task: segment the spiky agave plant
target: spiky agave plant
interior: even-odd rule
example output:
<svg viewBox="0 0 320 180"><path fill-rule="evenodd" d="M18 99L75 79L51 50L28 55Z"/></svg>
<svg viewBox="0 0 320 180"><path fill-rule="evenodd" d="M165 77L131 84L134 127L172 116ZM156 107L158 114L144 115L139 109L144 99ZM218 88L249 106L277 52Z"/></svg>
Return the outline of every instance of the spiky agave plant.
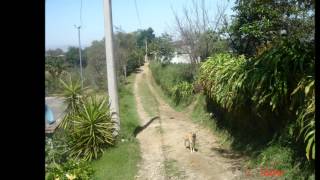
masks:
<svg viewBox="0 0 320 180"><path fill-rule="evenodd" d="M74 123L74 129L71 133L72 138L70 155L78 158L82 158L86 160L96 159L102 151L103 152L104 148L108 146L112 145L113 141L112 130L113 132L113 125L110 114L109 109L109 105L107 102L107 98L97 98L96 96L87 97L80 106L78 112L68 118Z"/></svg>
<svg viewBox="0 0 320 180"><path fill-rule="evenodd" d="M69 80L67 81L60 79L60 82L63 90L62 95L64 98L64 102L67 106L66 111L65 109L66 114L62 121L59 125L59 127L61 127L65 129L70 129L72 123L69 119L69 116L72 116L73 114L78 112L79 106L81 104L84 93L83 93L86 88L83 88L82 89L80 80L75 80L70 76L69 75Z"/></svg>

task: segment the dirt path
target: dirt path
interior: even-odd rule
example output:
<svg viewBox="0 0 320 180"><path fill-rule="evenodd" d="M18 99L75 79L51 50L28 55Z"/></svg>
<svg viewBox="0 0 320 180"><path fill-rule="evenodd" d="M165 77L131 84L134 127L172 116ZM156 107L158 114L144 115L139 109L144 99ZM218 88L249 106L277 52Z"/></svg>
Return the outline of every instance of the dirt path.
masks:
<svg viewBox="0 0 320 180"><path fill-rule="evenodd" d="M138 82L143 81L147 81L149 87L152 93L159 103L159 118L153 120L151 124L137 135L141 145L142 157L142 161L139 166L139 171L136 179L149 179L151 180L164 179L221 180L243 179L243 172L239 170L242 166L242 158L237 154L225 149L220 148L216 140L217 139L209 130L192 123L188 116L184 113L175 111L159 96L152 86L151 80L152 76L147 63L140 69L142 70L136 77L134 89L134 93L136 98L137 108L141 121L141 125L146 124L153 117L148 117L142 106L141 98L138 94ZM183 136L190 131L195 131L197 134L197 139L196 146L197 152L192 153L184 147Z"/></svg>

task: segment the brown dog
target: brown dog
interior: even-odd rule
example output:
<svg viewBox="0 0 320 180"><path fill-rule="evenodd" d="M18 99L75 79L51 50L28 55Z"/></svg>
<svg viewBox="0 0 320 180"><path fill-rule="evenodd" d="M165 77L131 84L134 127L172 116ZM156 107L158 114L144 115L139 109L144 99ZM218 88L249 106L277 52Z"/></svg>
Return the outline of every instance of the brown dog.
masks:
<svg viewBox="0 0 320 180"><path fill-rule="evenodd" d="M191 153L194 152L195 152L196 135L194 132L193 132L191 132L187 134L184 138L184 144L186 148L187 146L187 142L188 142Z"/></svg>

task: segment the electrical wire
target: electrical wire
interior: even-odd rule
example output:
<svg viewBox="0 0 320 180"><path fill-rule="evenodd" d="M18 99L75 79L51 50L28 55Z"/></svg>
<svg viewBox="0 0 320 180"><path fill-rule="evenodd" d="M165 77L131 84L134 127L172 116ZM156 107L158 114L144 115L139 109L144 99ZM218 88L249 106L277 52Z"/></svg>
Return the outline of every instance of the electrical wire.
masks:
<svg viewBox="0 0 320 180"><path fill-rule="evenodd" d="M135 5L136 13L138 20L140 28L141 28L141 22L138 9L137 5L136 0L134 0Z"/></svg>

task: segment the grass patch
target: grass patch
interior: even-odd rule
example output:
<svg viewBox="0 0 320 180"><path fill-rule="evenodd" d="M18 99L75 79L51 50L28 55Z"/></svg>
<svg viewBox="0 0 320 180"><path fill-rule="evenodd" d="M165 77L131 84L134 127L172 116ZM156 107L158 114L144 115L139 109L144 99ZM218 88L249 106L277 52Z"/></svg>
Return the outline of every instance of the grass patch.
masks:
<svg viewBox="0 0 320 180"><path fill-rule="evenodd" d="M141 99L143 106L144 109L149 116L152 117L159 115L159 111L158 106L159 105L156 99L153 95L146 81L140 81L138 85L139 92L138 92L141 97ZM147 75L143 74L143 78L146 78L146 76Z"/></svg>
<svg viewBox="0 0 320 180"><path fill-rule="evenodd" d="M306 163L301 163L304 161L298 161L294 160L295 155L293 150L288 147L285 147L276 143L267 147L261 151L258 155L251 157L246 166L248 169L252 169L255 173L260 175L261 169L278 170L284 172L278 179L298 179L305 180L303 179L310 180L315 179L314 175L314 171L312 172Z"/></svg>
<svg viewBox="0 0 320 180"><path fill-rule="evenodd" d="M94 178L92 179L99 180L113 179L118 180L128 180L133 179L136 174L137 170L137 164L140 158L139 145L137 141L129 141L127 142L122 142L117 144L116 146L109 149L105 152L99 160L92 162L92 166L95 170Z"/></svg>
<svg viewBox="0 0 320 180"><path fill-rule="evenodd" d="M92 166L95 170L94 179L98 180L113 179L126 180L133 179L136 174L138 170L137 165L141 158L140 155L140 150L138 141L134 138L133 133L136 127L139 126L139 119L137 114L136 107L135 99L133 93L133 83L135 78L135 74L133 74L128 77L128 83L119 87L119 99L121 127L119 139L116 145L106 150L103 154L99 159L92 162Z"/></svg>

